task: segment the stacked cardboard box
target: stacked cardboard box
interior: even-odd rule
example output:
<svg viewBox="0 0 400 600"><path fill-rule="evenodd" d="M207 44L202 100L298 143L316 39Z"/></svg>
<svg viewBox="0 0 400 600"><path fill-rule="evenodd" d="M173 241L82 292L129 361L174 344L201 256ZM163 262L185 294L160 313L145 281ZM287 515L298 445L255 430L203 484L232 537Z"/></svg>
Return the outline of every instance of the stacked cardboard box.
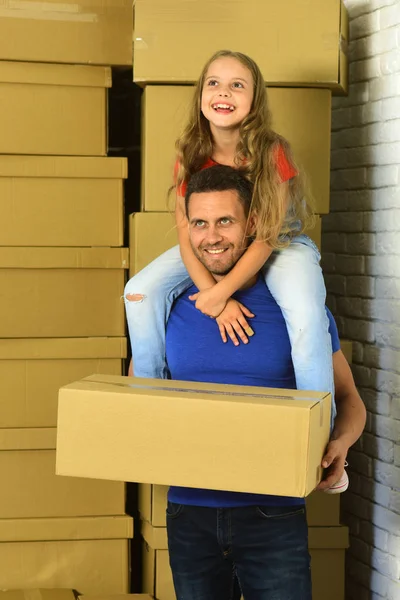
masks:
<svg viewBox="0 0 400 600"><path fill-rule="evenodd" d="M131 2L103 2L95 9L92 2L66 3L28 3L1 8L0 21L0 289L0 424L0 478L3 486L0 504L0 589L51 588L73 588L82 593L126 593L129 589L129 540L133 534L133 520L125 514L125 483L59 477L55 474L57 395L59 386L95 372L120 374L127 353L122 295L128 267L128 250L123 247L123 181L127 175L126 159L107 158L107 92L111 84L111 67L90 65L131 64Z"/></svg>
<svg viewBox="0 0 400 600"><path fill-rule="evenodd" d="M0 600L31 600L33 596L37 600L75 600L75 595L73 590L67 589L34 589L0 591Z"/></svg>
<svg viewBox="0 0 400 600"><path fill-rule="evenodd" d="M36 2L29 0L23 3L9 2L2 2L0 17L0 56L2 60L101 65L132 65L132 0L104 0L97 2L90 0L81 0L79 4L72 0L56 0L52 2Z"/></svg>
<svg viewBox="0 0 400 600"><path fill-rule="evenodd" d="M341 0L329 0L322 5L319 0L299 4L295 2L267 3L257 0L230 3L223 1L216 6L212 0L195 0L189 4L180 0L169 0L167 11L163 0L137 0L135 5L134 56L134 80L143 86L141 212L130 217L130 276L177 242L172 213L174 206L166 198L173 181L172 174L175 160L174 145L186 120L195 82L203 65L212 53L223 48L241 51L255 59L261 69L267 84L274 129L290 141L300 168L305 171L318 216L329 213L331 95L347 93L347 14ZM339 498L313 492L307 499L315 599L343 598L344 550L347 543L347 529L339 526ZM144 562L145 591L160 600L175 599L168 564L165 530L166 488L158 486L140 486L140 507L145 541ZM308 232L320 248L321 242L321 220L319 216L314 229ZM322 584L327 574L337 583L328 590ZM349 354L348 344L344 341L343 348Z"/></svg>
<svg viewBox="0 0 400 600"><path fill-rule="evenodd" d="M35 589L0 591L0 600L76 600L76 596L73 590L57 588L59 589ZM144 594L110 594L90 595L79 595L77 600L152 600L151 596Z"/></svg>
<svg viewBox="0 0 400 600"><path fill-rule="evenodd" d="M146 594L120 594L109 596L111 595L106 595L102 594L101 596L78 596L78 600L153 600L153 597Z"/></svg>

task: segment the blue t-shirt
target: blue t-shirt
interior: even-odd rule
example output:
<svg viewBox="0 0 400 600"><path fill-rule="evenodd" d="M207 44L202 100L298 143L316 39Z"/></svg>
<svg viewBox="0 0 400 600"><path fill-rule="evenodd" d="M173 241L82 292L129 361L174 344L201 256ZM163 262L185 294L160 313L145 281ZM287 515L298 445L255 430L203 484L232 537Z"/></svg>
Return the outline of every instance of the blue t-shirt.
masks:
<svg viewBox="0 0 400 600"><path fill-rule="evenodd" d="M256 316L250 320L256 334L249 339L249 343L235 347L231 341L223 344L216 322L195 309L195 303L189 300L188 296L197 292L197 288L193 286L175 301L168 322L166 332L166 354L169 371L172 379L179 380L292 389L296 388L295 376L291 356L291 347L284 318L280 308L267 287L263 279L259 278L253 287L237 292L232 296L251 310ZM178 487L174 486L169 489L168 497L169 501L184 504L224 508L241 506L264 505L275 506L304 504L304 499L288 497ZM327 308L330 325L333 353L340 349L340 344L336 323Z"/></svg>

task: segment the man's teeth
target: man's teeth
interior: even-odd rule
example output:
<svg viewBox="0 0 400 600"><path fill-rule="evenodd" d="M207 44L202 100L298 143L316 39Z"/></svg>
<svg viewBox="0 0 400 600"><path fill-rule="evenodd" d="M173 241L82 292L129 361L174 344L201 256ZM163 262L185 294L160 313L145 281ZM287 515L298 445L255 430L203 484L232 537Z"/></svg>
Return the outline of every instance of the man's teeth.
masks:
<svg viewBox="0 0 400 600"><path fill-rule="evenodd" d="M225 249L217 249L213 250L209 249L206 251L212 254L219 254L225 251Z"/></svg>
<svg viewBox="0 0 400 600"><path fill-rule="evenodd" d="M228 109L233 112L234 108L232 105L222 104L214 104L213 107L215 109Z"/></svg>

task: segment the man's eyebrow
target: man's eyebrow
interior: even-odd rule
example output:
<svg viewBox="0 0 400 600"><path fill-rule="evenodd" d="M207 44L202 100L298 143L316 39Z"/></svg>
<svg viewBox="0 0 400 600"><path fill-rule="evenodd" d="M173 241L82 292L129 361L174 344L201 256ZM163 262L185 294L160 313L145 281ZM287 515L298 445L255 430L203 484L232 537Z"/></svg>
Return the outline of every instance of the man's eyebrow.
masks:
<svg viewBox="0 0 400 600"><path fill-rule="evenodd" d="M227 219L232 221L236 221L237 219L237 218L230 214L227 214L222 216L217 220Z"/></svg>

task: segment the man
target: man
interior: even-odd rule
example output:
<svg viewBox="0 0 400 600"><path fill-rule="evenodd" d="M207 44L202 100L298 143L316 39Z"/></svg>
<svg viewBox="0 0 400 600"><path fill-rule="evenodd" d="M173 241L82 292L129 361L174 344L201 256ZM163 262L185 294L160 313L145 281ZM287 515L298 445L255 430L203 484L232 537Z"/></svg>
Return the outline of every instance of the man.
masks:
<svg viewBox="0 0 400 600"><path fill-rule="evenodd" d="M310 564L304 499L171 487L168 495L167 524L170 561L178 600L230 600L236 593L235 586L238 581L245 600L311 600ZM287 388L295 388L295 380L286 325L280 310L261 277L254 276L233 296L256 315L251 322L255 333L246 345L223 344L216 323L196 309L190 297L198 291L193 286L176 300L167 324L166 343L167 362L172 379ZM229 167L215 166L197 173L190 181L185 198L191 245L196 255L218 281L236 264L248 245L254 224L254 215L250 214L251 186L238 171ZM337 411L334 429L322 464L328 470L318 489L326 490L338 481L343 473L347 450L361 435L365 422L365 408L356 390L349 366L340 349L337 331L332 317L331 323Z"/></svg>

